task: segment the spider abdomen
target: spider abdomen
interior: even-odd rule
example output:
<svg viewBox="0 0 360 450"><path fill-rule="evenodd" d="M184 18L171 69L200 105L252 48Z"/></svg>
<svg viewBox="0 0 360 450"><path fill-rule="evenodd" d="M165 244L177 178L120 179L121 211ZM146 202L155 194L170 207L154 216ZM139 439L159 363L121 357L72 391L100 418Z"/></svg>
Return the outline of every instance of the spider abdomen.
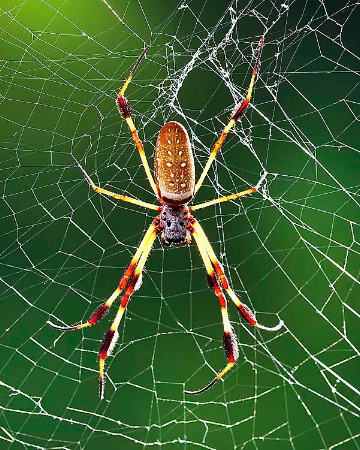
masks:
<svg viewBox="0 0 360 450"><path fill-rule="evenodd" d="M165 204L180 205L188 202L194 197L195 181L195 175L194 160L187 131L180 123L172 121L165 124L161 129L158 135L155 151L154 169L155 179L159 197Z"/></svg>

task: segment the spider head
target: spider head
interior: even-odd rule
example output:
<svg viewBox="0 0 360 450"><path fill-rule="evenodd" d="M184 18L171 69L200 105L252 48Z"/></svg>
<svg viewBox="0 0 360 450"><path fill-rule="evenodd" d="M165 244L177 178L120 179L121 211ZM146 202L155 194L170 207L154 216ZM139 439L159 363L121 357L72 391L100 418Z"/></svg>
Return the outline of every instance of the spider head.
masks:
<svg viewBox="0 0 360 450"><path fill-rule="evenodd" d="M184 245L189 244L191 240L190 234L187 228L189 220L189 209L186 205L174 206L165 204L162 208L160 218L163 229L162 237L161 241L163 246L169 247L173 244Z"/></svg>

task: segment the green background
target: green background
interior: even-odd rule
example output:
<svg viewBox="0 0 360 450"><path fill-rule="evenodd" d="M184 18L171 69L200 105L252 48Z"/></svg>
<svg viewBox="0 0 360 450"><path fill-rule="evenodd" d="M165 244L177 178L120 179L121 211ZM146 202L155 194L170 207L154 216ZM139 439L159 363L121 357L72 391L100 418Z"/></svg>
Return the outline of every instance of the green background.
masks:
<svg viewBox="0 0 360 450"><path fill-rule="evenodd" d="M0 7L0 70L1 290L0 447L11 450L36 448L87 449L109 448L304 449L359 449L359 207L359 7L353 2L287 2L116 1L2 0ZM234 104L246 95L259 39L264 32L266 41L251 108L229 136L194 203L239 191L256 184L264 171L269 172L261 191L249 197L196 212L237 293L257 312L258 321L273 327L281 317L286 326L276 333L257 331L240 321L231 303L230 316L241 347L237 367L201 397L184 396L183 390L201 388L226 364L221 342L222 326L216 297L207 287L205 272L195 245L163 251L158 240L148 260L142 288L135 293L120 328L120 340L106 366L105 400L98 400L98 346L115 313L116 307L96 327L64 334L47 326L46 320L68 325L85 319L111 294L155 213L93 194L74 162L75 157L101 186L151 202L155 202L129 132L114 103L118 90L146 43L152 45L127 92L151 168L157 132L166 121L178 120L188 129L195 156L197 177Z"/></svg>

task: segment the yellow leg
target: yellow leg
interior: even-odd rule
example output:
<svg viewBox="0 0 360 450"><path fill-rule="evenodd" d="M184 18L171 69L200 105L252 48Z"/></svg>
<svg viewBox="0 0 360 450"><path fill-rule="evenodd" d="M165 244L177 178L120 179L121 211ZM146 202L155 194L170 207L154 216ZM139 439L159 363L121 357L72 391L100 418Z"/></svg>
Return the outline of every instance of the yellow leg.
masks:
<svg viewBox="0 0 360 450"><path fill-rule="evenodd" d="M226 300L219 284L211 262L204 245L203 241L196 230L190 226L190 231L194 237L197 245L207 273L209 284L218 298L221 309L224 333L223 331L223 341L224 351L227 358L228 362L224 369L216 375L214 379L204 387L195 391L185 391L185 394L196 395L204 392L210 388L228 372L235 364L239 355L238 344L236 336L232 329L227 310Z"/></svg>
<svg viewBox="0 0 360 450"><path fill-rule="evenodd" d="M268 331L278 331L283 325L284 323L281 319L278 324L273 327L268 327L257 322L255 315L247 305L243 304L235 293L231 288L221 265L216 256L214 251L203 230L199 223L196 219L192 218L191 222L194 229L197 233L209 257L216 274L220 281L220 283L236 306L237 306L238 312L252 325L260 329Z"/></svg>
<svg viewBox="0 0 360 450"><path fill-rule="evenodd" d="M233 194L216 199L192 206L189 208L191 212L199 209L205 208L212 205L236 199L242 196L250 194L254 192L256 192L257 188L250 188L250 189L234 194Z"/></svg>
<svg viewBox="0 0 360 450"><path fill-rule="evenodd" d="M86 322L70 326L60 326L48 321L47 323L54 328L64 331L71 330L76 330L88 327L93 325L96 323L106 314L113 303L118 297L124 288L128 285L129 281L133 275L134 271L138 264L139 260L143 253L148 248L150 240L151 240L157 228L159 219L157 217L152 223L145 234L137 250L130 263L126 269L121 279L117 288L107 300L97 308Z"/></svg>
<svg viewBox="0 0 360 450"><path fill-rule="evenodd" d="M264 42L264 37L262 37L259 43L259 49L257 59L253 69L252 75L246 98L244 100L234 111L231 118L229 122L224 129L214 146L210 154L209 158L197 183L195 187L195 193L197 192L203 183L204 180L210 167L222 145L225 140L227 135L238 119L240 119L244 114L250 102L251 98L256 75L257 73L261 55Z"/></svg>
<svg viewBox="0 0 360 450"><path fill-rule="evenodd" d="M105 360L112 352L119 336L118 329L121 320L133 292L139 288L139 283L143 269L150 252L155 239L161 228L157 227L151 230L152 231L147 240L145 247L141 256L130 278L123 296L121 300L120 306L115 318L110 329L105 334L99 350L99 392L100 398L103 398L104 392L104 372Z"/></svg>
<svg viewBox="0 0 360 450"><path fill-rule="evenodd" d="M95 184L82 166L78 162L78 167L79 167L90 186L94 191L122 201L130 203L146 208L158 211L160 206L155 205L139 200L132 197L126 196L119 194L113 192L102 188L96 185Z"/></svg>
<svg viewBox="0 0 360 450"><path fill-rule="evenodd" d="M133 140L138 150L141 160L143 166L150 184L156 196L158 196L157 188L152 175L150 169L144 150L143 144L139 137L131 116L131 112L129 104L124 95L127 88L136 70L148 49L150 47L146 47L138 59L134 67L130 73L123 86L119 92L118 96L116 100L116 104L120 113L125 119L131 132Z"/></svg>

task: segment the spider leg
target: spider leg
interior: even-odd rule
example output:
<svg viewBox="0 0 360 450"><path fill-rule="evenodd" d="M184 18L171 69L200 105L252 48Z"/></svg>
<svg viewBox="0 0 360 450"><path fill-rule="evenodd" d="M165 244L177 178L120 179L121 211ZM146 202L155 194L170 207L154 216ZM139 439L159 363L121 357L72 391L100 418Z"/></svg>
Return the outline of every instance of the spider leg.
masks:
<svg viewBox="0 0 360 450"><path fill-rule="evenodd" d="M209 383L203 388L196 391L185 391L186 394L199 394L207 390L211 387L227 373L235 364L239 355L238 344L236 336L231 327L226 307L226 301L222 293L221 287L226 290L229 296L237 307L238 311L249 323L258 328L270 331L276 331L284 325L282 319L275 327L267 327L258 323L254 314L249 307L241 302L235 293L230 287L224 271L213 250L201 226L192 215L189 220L188 228L194 237L205 266L208 276L209 283L217 296L221 307L224 328L223 341L224 349L228 362L224 369Z"/></svg>
<svg viewBox="0 0 360 450"><path fill-rule="evenodd" d="M105 360L112 352L119 337L118 328L123 315L131 296L140 286L142 273L144 266L152 247L154 241L157 235L161 231L161 227L158 225L153 228L151 233L148 238L143 250L142 254L134 270L133 271L121 300L119 309L113 322L110 329L105 333L99 350L99 393L101 400L104 395L104 372Z"/></svg>
<svg viewBox="0 0 360 450"><path fill-rule="evenodd" d="M132 197L126 196L119 194L113 192L102 188L96 185L95 184L82 166L78 162L78 166L82 172L85 178L90 186L94 191L99 193L122 201L131 203L146 208L156 210L158 211L161 207L136 199Z"/></svg>
<svg viewBox="0 0 360 450"><path fill-rule="evenodd" d="M214 379L204 387L195 391L183 391L187 394L196 395L204 392L210 388L228 372L235 364L239 355L238 344L236 336L232 329L227 310L227 304L226 299L218 282L217 276L215 272L203 242L198 233L190 224L189 227L189 231L193 234L201 256L204 263L208 278L209 284L218 298L221 310L223 325L223 345L225 354L227 358L228 362L224 369L216 375Z"/></svg>
<svg viewBox="0 0 360 450"><path fill-rule="evenodd" d="M116 100L116 104L120 113L126 121L131 132L133 140L137 148L144 168L148 179L151 186L156 196L158 196L157 188L152 175L150 169L144 150L143 144L139 137L133 121L131 115L131 109L129 104L127 100L124 96L126 90L136 70L148 49L150 47L146 47L143 51L129 75L120 91Z"/></svg>
<svg viewBox="0 0 360 450"><path fill-rule="evenodd" d="M284 322L281 319L278 324L273 327L268 327L257 322L255 315L248 306L242 303L230 286L227 278L222 267L215 254L215 253L202 228L198 221L192 216L190 220L195 232L194 237L197 235L205 248L213 267L222 287L225 289L231 299L235 304L239 313L246 319L248 323L260 329L271 331L277 331L283 326Z"/></svg>
<svg viewBox="0 0 360 450"><path fill-rule="evenodd" d="M197 183L195 187L195 193L199 190L211 165L227 136L227 135L238 119L240 119L244 114L250 102L252 94L254 84L259 65L261 55L264 43L264 37L262 37L259 43L259 49L256 62L253 68L252 76L250 82L246 98L243 101L239 106L235 108L229 122L224 129L214 146L210 154L209 158Z"/></svg>
<svg viewBox="0 0 360 450"><path fill-rule="evenodd" d="M140 258L144 252L148 251L149 243L151 242L150 249L153 242L153 236L157 231L159 224L159 217L156 217L149 227L142 240L136 252L127 268L126 268L117 288L105 302L97 308L86 322L70 326L60 326L55 324L50 321L46 322L54 328L64 331L69 330L78 330L95 324L106 314L113 303L117 298L125 287L129 284L132 277L139 263Z"/></svg>
<svg viewBox="0 0 360 450"><path fill-rule="evenodd" d="M242 196L250 194L257 191L258 190L254 187L244 191L222 197L209 201L189 207L190 211L192 211L208 207L209 206L220 203L225 202L236 199Z"/></svg>

